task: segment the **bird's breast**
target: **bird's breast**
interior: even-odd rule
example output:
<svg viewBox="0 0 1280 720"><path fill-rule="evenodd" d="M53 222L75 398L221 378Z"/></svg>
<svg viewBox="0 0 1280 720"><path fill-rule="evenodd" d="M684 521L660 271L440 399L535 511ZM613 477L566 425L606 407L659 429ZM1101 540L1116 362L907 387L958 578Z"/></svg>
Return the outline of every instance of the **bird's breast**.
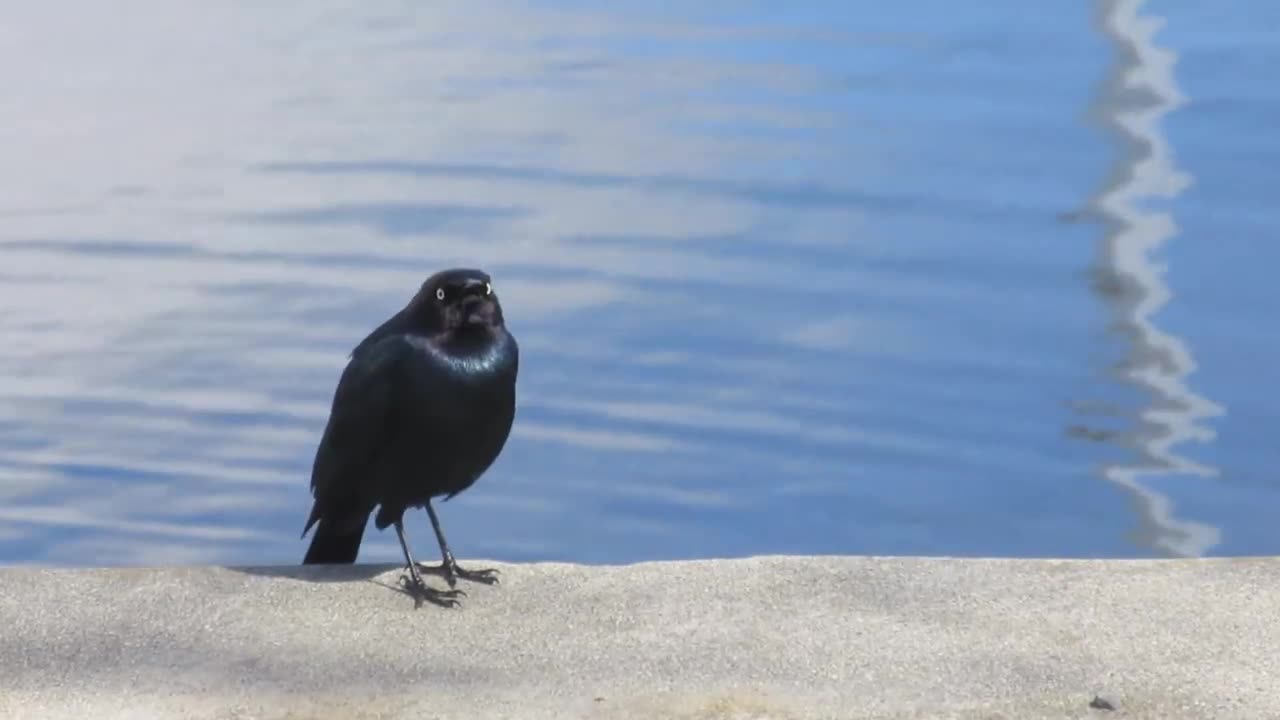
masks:
<svg viewBox="0 0 1280 720"><path fill-rule="evenodd" d="M512 348L502 341L469 353L450 353L431 341L410 341L418 351L411 381L405 388L409 396L402 406L413 419L412 426L440 440L447 438L466 444L469 437L483 445L489 444L481 438L495 434L503 436L509 431L515 404L515 361Z"/></svg>
<svg viewBox="0 0 1280 720"><path fill-rule="evenodd" d="M514 383L517 363L517 349L514 339L507 332L495 333L491 341L475 347L451 347L443 342L419 336L410 336L406 339L418 353L426 368L463 383L471 384Z"/></svg>

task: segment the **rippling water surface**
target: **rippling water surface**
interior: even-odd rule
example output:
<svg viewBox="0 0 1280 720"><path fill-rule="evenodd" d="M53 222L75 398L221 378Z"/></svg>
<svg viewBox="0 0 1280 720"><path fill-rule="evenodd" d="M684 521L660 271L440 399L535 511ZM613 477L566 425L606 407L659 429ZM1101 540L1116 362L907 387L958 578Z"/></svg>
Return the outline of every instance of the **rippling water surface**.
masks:
<svg viewBox="0 0 1280 720"><path fill-rule="evenodd" d="M492 272L523 351L518 422L506 452L474 489L440 507L449 539L461 555L594 562L775 553L1127 556L1277 553L1277 303L1277 91L1264 70L1280 61L1279 10L1261 3L1001 2L651 3L647 2L225 3L148 1L119 7L85 2L14 7L0 29L0 181L0 563L105 564L298 562L311 459L346 352L441 266L479 264ZM369 531L364 559L397 559L394 534ZM432 545L425 513L410 513L410 534L422 549Z"/></svg>

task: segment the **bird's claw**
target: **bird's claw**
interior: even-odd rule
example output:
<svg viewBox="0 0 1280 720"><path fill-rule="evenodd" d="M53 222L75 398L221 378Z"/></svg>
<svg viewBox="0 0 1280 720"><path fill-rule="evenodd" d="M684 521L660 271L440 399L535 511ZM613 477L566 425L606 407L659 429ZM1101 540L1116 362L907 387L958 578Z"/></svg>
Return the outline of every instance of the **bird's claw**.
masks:
<svg viewBox="0 0 1280 720"><path fill-rule="evenodd" d="M425 600L441 607L459 607L461 604L457 598L467 596L464 591L455 589L445 590L438 590L427 586L421 578L408 573L400 575L400 583L408 594L415 599L415 609L420 607Z"/></svg>
<svg viewBox="0 0 1280 720"><path fill-rule="evenodd" d="M496 585L500 583L498 570L489 568L473 570L468 570L455 564L443 563L431 565L418 563L418 568L423 572L443 576L450 588L456 587L458 578L489 585Z"/></svg>
<svg viewBox="0 0 1280 720"><path fill-rule="evenodd" d="M498 569L488 568L473 570L468 570L463 568L457 567L455 571L458 577L475 582L492 585L500 584Z"/></svg>

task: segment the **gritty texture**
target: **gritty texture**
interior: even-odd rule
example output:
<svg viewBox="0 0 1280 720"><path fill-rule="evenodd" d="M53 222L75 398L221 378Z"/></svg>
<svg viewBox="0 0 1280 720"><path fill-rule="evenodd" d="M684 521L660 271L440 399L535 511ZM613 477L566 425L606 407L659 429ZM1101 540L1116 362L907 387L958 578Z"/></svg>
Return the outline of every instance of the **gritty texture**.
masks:
<svg viewBox="0 0 1280 720"><path fill-rule="evenodd" d="M462 608L414 607L396 587L399 570L391 566L125 569L0 569L0 718L314 720L549 718L740 720L831 718L993 719L1066 718L1280 718L1280 559L1085 561L800 557L764 557L608 567L557 564L503 565L501 586L468 585Z"/></svg>

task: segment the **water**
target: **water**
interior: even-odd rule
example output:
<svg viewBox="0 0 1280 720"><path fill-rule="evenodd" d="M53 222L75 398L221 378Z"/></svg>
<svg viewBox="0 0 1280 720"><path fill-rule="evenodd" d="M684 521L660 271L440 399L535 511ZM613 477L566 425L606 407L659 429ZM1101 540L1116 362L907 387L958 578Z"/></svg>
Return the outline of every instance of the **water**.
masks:
<svg viewBox="0 0 1280 720"><path fill-rule="evenodd" d="M440 508L447 533L461 556L603 562L776 553L916 554L1097 557L1277 553L1277 377L1275 200L1280 150L1272 125L1280 99L1266 72L1280 60L1277 7L1257 3L1011 2L957 6L953 2L665 3L501 2L224 4L150 1L121 10L90 2L18 7L0 28L4 163L0 167L0 562L49 564L294 563L302 556L310 463L346 353L438 267L476 264L491 271L523 350L518 423L504 455L472 490ZM368 532L363 559L396 560L394 534ZM425 513L410 514L409 531L423 554L433 547Z"/></svg>

